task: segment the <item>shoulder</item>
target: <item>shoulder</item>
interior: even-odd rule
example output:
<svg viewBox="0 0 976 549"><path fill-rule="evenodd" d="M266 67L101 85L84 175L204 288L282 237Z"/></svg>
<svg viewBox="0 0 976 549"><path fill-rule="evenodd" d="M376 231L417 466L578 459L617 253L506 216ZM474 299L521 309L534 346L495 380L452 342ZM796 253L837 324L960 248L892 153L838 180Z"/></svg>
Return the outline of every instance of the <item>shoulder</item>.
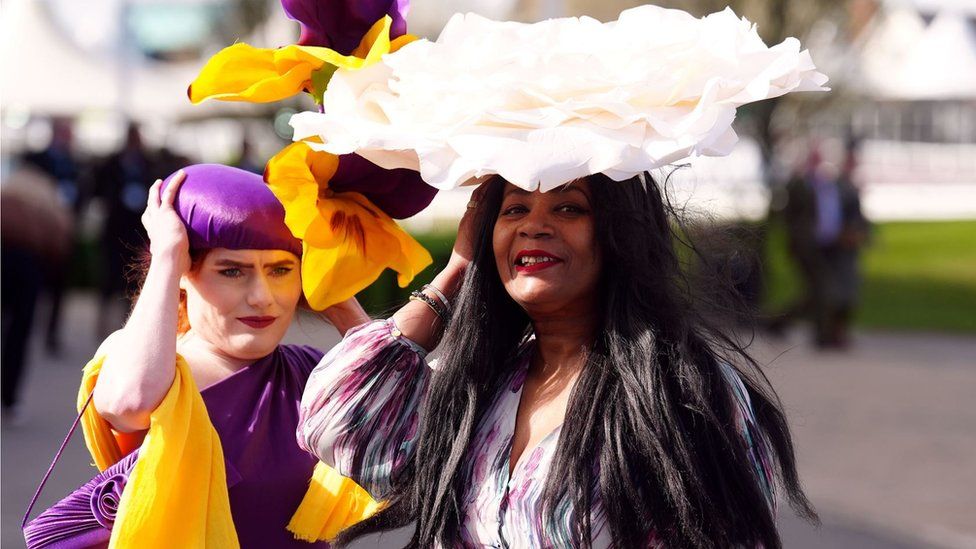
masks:
<svg viewBox="0 0 976 549"><path fill-rule="evenodd" d="M283 344L278 347L278 351L288 366L300 372L304 377L308 377L316 365L320 362L324 355L322 351L314 347L306 345L301 345Z"/></svg>

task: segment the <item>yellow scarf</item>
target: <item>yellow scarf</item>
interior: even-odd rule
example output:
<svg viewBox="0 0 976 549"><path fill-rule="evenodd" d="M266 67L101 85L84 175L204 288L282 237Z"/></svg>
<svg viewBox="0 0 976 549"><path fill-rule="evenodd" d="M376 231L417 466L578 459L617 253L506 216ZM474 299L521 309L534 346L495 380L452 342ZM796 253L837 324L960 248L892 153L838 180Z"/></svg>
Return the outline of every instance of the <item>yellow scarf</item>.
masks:
<svg viewBox="0 0 976 549"><path fill-rule="evenodd" d="M139 446L140 453L121 498L110 542L109 548L144 548L195 547L236 548L239 544L230 509L221 444L186 362L178 355L174 382L161 403L151 414L149 429L140 445L141 434L116 433L91 404L85 411L82 422L86 443L98 469L103 471ZM380 506L356 483L320 462L316 466L306 495L287 527L299 540L314 541L331 539L343 529L372 515ZM77 403L79 411L93 390L105 357L97 356L85 366Z"/></svg>

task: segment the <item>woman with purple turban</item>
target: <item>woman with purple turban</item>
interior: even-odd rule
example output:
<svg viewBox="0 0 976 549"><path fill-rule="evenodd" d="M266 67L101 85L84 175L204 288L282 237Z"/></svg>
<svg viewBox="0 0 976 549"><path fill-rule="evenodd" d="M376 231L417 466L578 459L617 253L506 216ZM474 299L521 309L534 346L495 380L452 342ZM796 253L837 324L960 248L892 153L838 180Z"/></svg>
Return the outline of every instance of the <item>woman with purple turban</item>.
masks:
<svg viewBox="0 0 976 549"><path fill-rule="evenodd" d="M150 252L139 296L126 325L103 343L93 362L100 361L92 401L97 417L85 417L85 436L94 457L110 463L113 451L123 455L138 445L140 454L122 497L112 535L144 542L165 516L171 529L173 519L193 523L208 547L233 545L233 537L242 547L307 547L290 530L301 520L296 511L304 501L314 508L315 531L333 530L373 510L374 503L363 490L321 465L295 443L299 404L309 373L324 354L317 348L280 344L302 299L301 262L302 244L284 224L285 210L259 175L220 165L194 165L153 186L143 220L150 239ZM354 299L330 308L325 314L341 333L369 319ZM333 518L322 507L330 502L308 486L314 474L323 484L341 488L332 492L348 494ZM191 402L201 395L206 414L195 413ZM101 421L111 428L108 440L99 431ZM168 546L182 546L166 533ZM174 484L184 489L182 496L172 492ZM225 480L225 485L213 486L222 474ZM120 525L124 514L131 525ZM92 363L85 372L92 378Z"/></svg>

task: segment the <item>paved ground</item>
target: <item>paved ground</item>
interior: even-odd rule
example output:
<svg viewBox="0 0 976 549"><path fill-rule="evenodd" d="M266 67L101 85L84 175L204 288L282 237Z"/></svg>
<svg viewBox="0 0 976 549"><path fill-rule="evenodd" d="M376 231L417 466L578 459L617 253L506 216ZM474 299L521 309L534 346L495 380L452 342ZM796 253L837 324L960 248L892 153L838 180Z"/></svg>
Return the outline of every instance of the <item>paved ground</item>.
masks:
<svg viewBox="0 0 976 549"><path fill-rule="evenodd" d="M813 352L802 345L798 333L791 341L759 342L754 348L786 405L796 435L801 473L808 491L825 523L818 531L785 512L781 519L786 548L908 549L917 547L976 548L976 404L976 338L913 334L859 333L854 350L845 354ZM73 295L66 304L65 345L61 358L46 357L38 345L34 345L30 373L24 388L24 419L22 425L3 424L0 442L2 458L2 548L23 546L18 527L23 510L73 417L72 406L81 367L94 350L94 301L87 295ZM94 474L80 436L72 442L39 504L42 509ZM289 339L325 346L336 339L334 333L314 319L302 319L290 332ZM393 534L362 547L397 546L402 537Z"/></svg>

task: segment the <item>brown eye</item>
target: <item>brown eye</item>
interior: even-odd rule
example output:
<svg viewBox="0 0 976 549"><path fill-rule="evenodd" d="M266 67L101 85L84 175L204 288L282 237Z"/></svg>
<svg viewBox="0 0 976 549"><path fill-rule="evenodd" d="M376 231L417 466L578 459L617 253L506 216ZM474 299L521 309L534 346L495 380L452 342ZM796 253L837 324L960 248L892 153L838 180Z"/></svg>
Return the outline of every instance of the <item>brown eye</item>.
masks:
<svg viewBox="0 0 976 549"><path fill-rule="evenodd" d="M578 214L582 214L588 211L584 208L575 204L564 204L557 207L556 211L568 213Z"/></svg>
<svg viewBox="0 0 976 549"><path fill-rule="evenodd" d="M502 210L501 215L504 216L515 215L525 213L529 210L525 206L521 205L513 205Z"/></svg>

